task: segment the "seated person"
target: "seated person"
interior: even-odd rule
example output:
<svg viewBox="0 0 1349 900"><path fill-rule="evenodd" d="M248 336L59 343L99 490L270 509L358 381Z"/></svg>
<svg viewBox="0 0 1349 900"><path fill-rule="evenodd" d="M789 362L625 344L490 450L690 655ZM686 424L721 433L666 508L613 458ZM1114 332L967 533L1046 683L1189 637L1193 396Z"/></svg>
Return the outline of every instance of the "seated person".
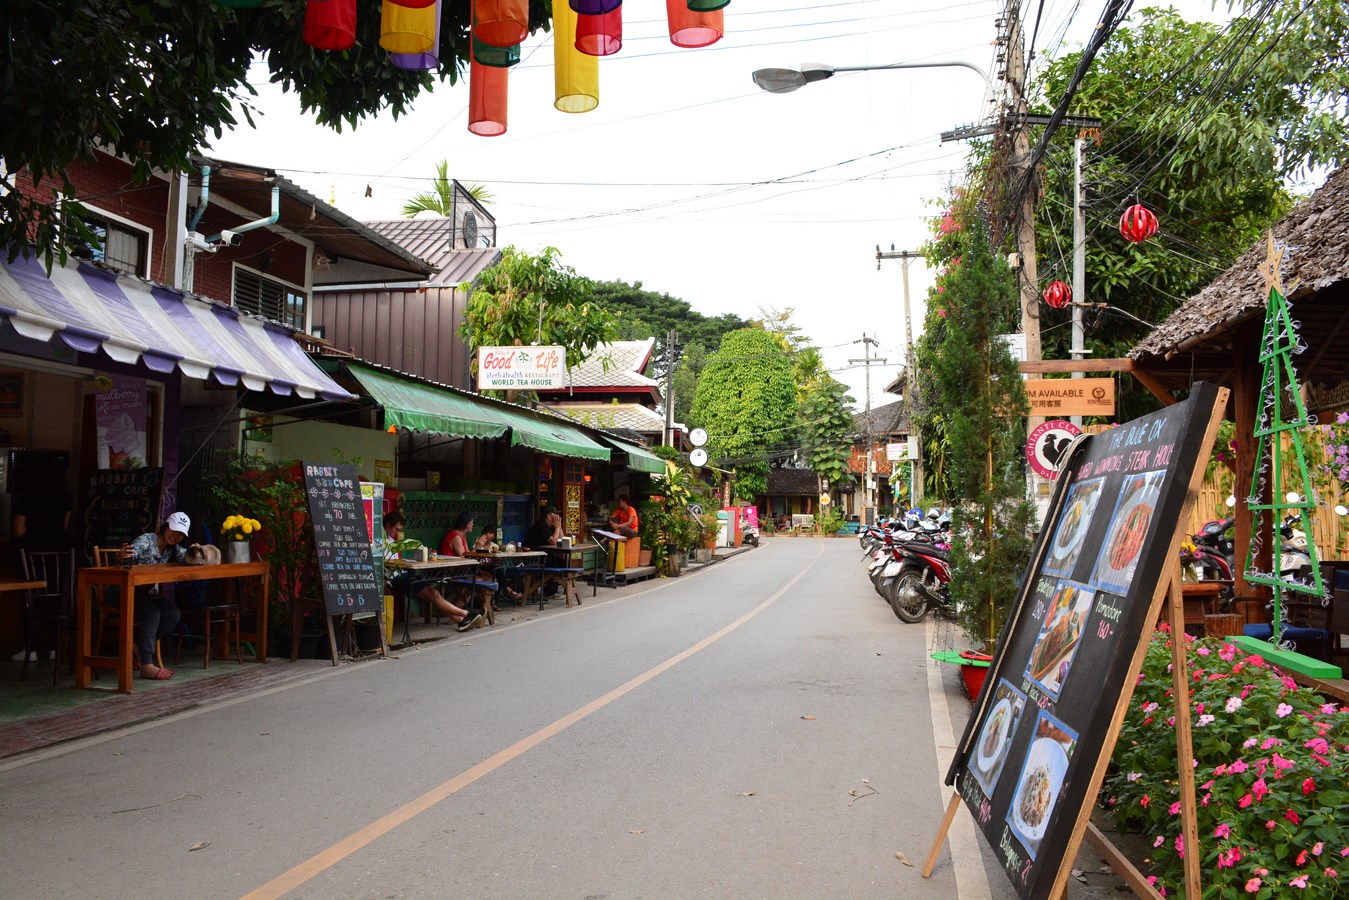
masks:
<svg viewBox="0 0 1349 900"><path fill-rule="evenodd" d="M564 535L562 527L562 520L558 511L552 507L545 507L539 517L526 533L523 543L526 548L537 549L555 546Z"/></svg>
<svg viewBox="0 0 1349 900"><path fill-rule="evenodd" d="M462 609L445 599L433 582L423 577L414 579L414 572L405 569L389 578L389 583L395 594L416 598L428 602L456 623L459 631L467 631L483 625L484 618ZM398 554L388 546L391 542L402 540L405 530L405 518L401 512L396 511L383 518L385 533L385 559L398 559Z"/></svg>
<svg viewBox="0 0 1349 900"><path fill-rule="evenodd" d="M172 634L181 619L180 611L173 595L162 593L158 584L136 586L134 595L135 609L135 638L141 678L166 681L174 675L173 670L154 665L156 642ZM190 527L190 518L184 512L174 512L152 532L143 534L121 549L123 560L133 565L160 565L183 562L185 552L184 544Z"/></svg>
<svg viewBox="0 0 1349 900"><path fill-rule="evenodd" d="M475 519L471 513L465 511L458 514L454 525L446 534L442 540L439 550L442 556L462 557L469 553L467 536L472 531ZM492 560L483 560L474 572L475 581L490 581L497 580L493 568L494 564ZM504 592L510 599L519 599L521 595L509 588L505 588ZM483 591L491 590L483 586Z"/></svg>
<svg viewBox="0 0 1349 900"><path fill-rule="evenodd" d="M481 552L496 552L499 548L497 541L497 532L495 527L491 526L486 526L475 541L473 547L474 551Z"/></svg>
<svg viewBox="0 0 1349 900"><path fill-rule="evenodd" d="M618 497L618 506L609 517L610 530L627 538L637 537L639 521L637 512L631 505L627 493Z"/></svg>

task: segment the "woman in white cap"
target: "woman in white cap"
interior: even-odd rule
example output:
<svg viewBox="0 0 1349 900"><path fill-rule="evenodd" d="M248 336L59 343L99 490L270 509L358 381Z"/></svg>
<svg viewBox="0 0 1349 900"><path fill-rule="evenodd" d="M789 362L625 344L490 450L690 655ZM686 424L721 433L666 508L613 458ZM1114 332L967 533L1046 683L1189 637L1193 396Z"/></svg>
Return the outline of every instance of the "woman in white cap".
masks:
<svg viewBox="0 0 1349 900"><path fill-rule="evenodd" d="M136 587L136 646L139 653L141 678L167 680L173 676L173 670L155 665L155 648L157 641L173 633L180 621L181 614L174 599L161 593L158 584ZM131 565L162 564L182 562L185 554L185 542L190 526L190 518L184 512L173 512L155 531L140 535L122 550L123 560Z"/></svg>

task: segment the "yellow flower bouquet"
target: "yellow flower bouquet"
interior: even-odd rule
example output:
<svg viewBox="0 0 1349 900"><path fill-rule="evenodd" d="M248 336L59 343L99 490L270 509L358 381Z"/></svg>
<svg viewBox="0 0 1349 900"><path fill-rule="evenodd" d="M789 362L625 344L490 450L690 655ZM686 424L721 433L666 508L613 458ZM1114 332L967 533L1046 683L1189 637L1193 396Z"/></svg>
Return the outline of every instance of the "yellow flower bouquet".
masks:
<svg viewBox="0 0 1349 900"><path fill-rule="evenodd" d="M221 526L220 535L222 541L248 541L261 530L261 525L258 520L236 515L230 515Z"/></svg>

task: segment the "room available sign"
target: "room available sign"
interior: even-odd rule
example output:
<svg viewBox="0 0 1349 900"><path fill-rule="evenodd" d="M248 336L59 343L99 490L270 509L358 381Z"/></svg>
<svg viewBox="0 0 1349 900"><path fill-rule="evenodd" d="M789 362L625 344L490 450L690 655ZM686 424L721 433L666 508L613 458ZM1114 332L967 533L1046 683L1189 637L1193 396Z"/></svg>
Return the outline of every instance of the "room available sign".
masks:
<svg viewBox="0 0 1349 900"><path fill-rule="evenodd" d="M1061 378L1057 379L1026 379L1024 385L1030 408L1029 416L1061 417L1067 415L1084 415L1109 416L1115 414L1115 382L1109 378L1088 378L1076 379Z"/></svg>
<svg viewBox="0 0 1349 900"><path fill-rule="evenodd" d="M480 347L478 353L478 389L485 390L557 389L565 387L566 360L564 347L559 346L511 346L507 347Z"/></svg>

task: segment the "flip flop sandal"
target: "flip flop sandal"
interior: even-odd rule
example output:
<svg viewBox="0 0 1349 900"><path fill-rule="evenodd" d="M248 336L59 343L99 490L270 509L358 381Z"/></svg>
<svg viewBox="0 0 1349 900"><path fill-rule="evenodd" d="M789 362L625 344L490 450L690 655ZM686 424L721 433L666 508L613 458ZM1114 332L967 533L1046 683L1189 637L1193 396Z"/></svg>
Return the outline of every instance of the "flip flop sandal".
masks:
<svg viewBox="0 0 1349 900"><path fill-rule="evenodd" d="M140 677L149 680L168 680L174 676L174 670L160 667L154 675L145 675L143 672Z"/></svg>

